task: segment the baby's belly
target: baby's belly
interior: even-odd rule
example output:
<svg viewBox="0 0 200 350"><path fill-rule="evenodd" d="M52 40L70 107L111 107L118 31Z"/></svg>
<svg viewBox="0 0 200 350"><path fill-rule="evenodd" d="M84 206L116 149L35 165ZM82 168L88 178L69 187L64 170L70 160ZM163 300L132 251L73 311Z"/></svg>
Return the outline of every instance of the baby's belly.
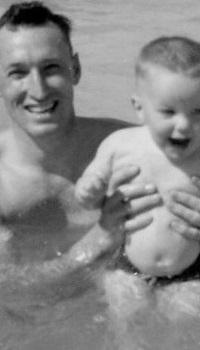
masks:
<svg viewBox="0 0 200 350"><path fill-rule="evenodd" d="M127 241L125 248L125 252L132 264L139 269L142 273L149 274L152 276L171 276L179 274L193 263L199 255L200 249L198 242L184 238L183 236L175 232L170 229L170 224L174 218L164 207L153 209L153 215L154 219L151 225L150 225L144 229L139 230L132 234Z"/></svg>

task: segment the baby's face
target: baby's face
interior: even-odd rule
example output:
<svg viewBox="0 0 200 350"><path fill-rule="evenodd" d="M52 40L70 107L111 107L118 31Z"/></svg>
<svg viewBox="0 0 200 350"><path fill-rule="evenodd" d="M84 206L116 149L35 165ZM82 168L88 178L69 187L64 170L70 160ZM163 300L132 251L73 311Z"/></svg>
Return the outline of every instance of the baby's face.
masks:
<svg viewBox="0 0 200 350"><path fill-rule="evenodd" d="M141 84L141 89L140 94L142 111L145 122L149 128L153 138L159 147L161 148L168 158L174 162L178 162L183 160L200 150L200 78L196 78L190 77L182 73L173 72L167 69L160 67L150 66L147 76Z"/></svg>

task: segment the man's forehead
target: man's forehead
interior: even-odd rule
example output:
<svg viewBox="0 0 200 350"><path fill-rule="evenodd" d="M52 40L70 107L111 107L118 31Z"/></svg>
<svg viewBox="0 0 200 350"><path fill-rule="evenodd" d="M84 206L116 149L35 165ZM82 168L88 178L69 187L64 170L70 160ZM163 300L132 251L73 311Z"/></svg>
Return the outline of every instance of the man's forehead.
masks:
<svg viewBox="0 0 200 350"><path fill-rule="evenodd" d="M55 51L55 53L65 51L65 55L69 51L69 47L63 34L57 26L53 24L49 23L41 26L32 27L34 26L20 26L14 29L5 27L0 30L0 58L9 55L19 54L19 55L29 51L34 53L34 47L37 51L41 50L41 53L48 50L52 52Z"/></svg>
<svg viewBox="0 0 200 350"><path fill-rule="evenodd" d="M29 37L36 38L38 39L38 44L42 39L46 38L46 40L54 40L56 39L55 43L59 41L63 43L63 40L66 44L66 40L63 34L58 26L54 25L53 23L49 22L49 23L39 26L33 26L23 25L15 27L10 27L4 26L4 27L0 29L0 46L4 45L6 46L10 44L10 42L13 42L17 44L17 43L25 41L27 37L30 39Z"/></svg>

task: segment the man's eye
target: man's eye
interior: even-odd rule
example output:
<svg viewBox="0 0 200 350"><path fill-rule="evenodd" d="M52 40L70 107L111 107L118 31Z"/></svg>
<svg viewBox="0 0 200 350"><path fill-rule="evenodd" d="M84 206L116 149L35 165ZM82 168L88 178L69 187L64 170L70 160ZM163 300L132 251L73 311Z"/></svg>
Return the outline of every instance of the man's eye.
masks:
<svg viewBox="0 0 200 350"><path fill-rule="evenodd" d="M26 74L26 71L22 70L15 70L8 72L8 77L12 78L13 79L17 79L15 80L23 78Z"/></svg>
<svg viewBox="0 0 200 350"><path fill-rule="evenodd" d="M47 64L49 65L45 66L44 70L47 72L52 73L50 72L54 73L52 72L58 72L60 70L60 66L57 64Z"/></svg>

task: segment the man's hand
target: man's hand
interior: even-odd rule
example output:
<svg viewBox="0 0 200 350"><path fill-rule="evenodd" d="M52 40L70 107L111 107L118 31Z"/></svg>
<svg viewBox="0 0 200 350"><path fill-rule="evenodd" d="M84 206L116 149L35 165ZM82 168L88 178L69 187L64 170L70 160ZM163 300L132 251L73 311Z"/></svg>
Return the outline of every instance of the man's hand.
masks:
<svg viewBox="0 0 200 350"><path fill-rule="evenodd" d="M125 217L122 216L123 220L124 230L128 233L145 227L151 223L153 219L150 210L157 206L161 203L161 198L157 191L156 187L152 184L146 184L138 183L133 180L138 177L140 173L139 167L133 165L133 160L127 156L118 161L113 172L110 182L108 190L108 195L112 194L116 191L121 194L126 210ZM120 223L122 226L122 218Z"/></svg>
<svg viewBox="0 0 200 350"><path fill-rule="evenodd" d="M150 210L161 203L160 195L156 191L156 187L152 184L143 184L134 182L134 178L138 176L140 172L138 167L134 166L127 162L117 168L113 173L107 195L104 201L99 222L100 225L108 235L108 242L110 246L116 247L121 245L125 238L125 234L134 233L135 230L143 228L147 226L152 222L153 218L150 212Z"/></svg>
<svg viewBox="0 0 200 350"><path fill-rule="evenodd" d="M197 188L197 195L190 194L186 192L182 191L173 191L171 194L171 200L169 204L169 208L172 213L177 216L181 220L174 220L171 224L172 229L189 239L193 239L199 241L200 241L200 198L198 195L198 191L200 191L200 179L196 177L193 177L192 180L194 184Z"/></svg>

